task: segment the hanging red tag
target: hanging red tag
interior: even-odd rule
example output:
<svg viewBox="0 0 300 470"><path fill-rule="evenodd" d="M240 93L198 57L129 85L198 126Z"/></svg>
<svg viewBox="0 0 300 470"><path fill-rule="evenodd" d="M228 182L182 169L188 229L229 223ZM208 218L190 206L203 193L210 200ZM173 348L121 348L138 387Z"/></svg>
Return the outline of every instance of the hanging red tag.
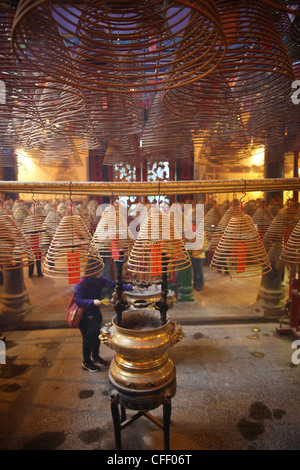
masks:
<svg viewBox="0 0 300 470"><path fill-rule="evenodd" d="M67 253L68 274L68 283L70 284L79 283L80 281L80 258L79 253L75 252L71 252Z"/></svg>
<svg viewBox="0 0 300 470"><path fill-rule="evenodd" d="M39 233L34 234L30 235L30 245L33 252L35 256L36 261L39 261L40 259L39 242Z"/></svg>
<svg viewBox="0 0 300 470"><path fill-rule="evenodd" d="M151 275L153 276L157 275L161 273L161 247L156 245L152 245L150 246L151 262Z"/></svg>
<svg viewBox="0 0 300 470"><path fill-rule="evenodd" d="M246 243L244 242L238 242L237 255L238 253L237 260L237 273L243 272L245 271L246 261L246 254L247 252L246 247Z"/></svg>
<svg viewBox="0 0 300 470"><path fill-rule="evenodd" d="M116 240L112 240L111 247L111 253L112 259L119 260L119 243L118 239L114 239Z"/></svg>

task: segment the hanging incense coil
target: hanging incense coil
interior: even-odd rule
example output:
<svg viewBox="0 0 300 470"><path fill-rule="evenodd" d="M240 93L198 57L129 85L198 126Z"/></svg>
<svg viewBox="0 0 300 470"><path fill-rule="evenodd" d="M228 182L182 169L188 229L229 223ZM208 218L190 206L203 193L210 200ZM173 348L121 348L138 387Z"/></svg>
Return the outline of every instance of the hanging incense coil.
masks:
<svg viewBox="0 0 300 470"><path fill-rule="evenodd" d="M283 248L288 240L299 219L299 212L296 208L291 206L281 208L270 224L264 236L264 240L263 241L266 249L269 249L273 243L280 244Z"/></svg>
<svg viewBox="0 0 300 470"><path fill-rule="evenodd" d="M88 276L93 275L97 272L101 272L104 267L103 261L92 240L92 237L85 223L80 215L66 215L62 219L57 228L52 240L44 261L44 275L54 278L67 279L69 283L73 283L80 282L81 275Z"/></svg>
<svg viewBox="0 0 300 470"><path fill-rule="evenodd" d="M292 263L293 264L300 264L300 221L298 221L282 251L282 252L279 258L282 261L288 264Z"/></svg>
<svg viewBox="0 0 300 470"><path fill-rule="evenodd" d="M210 268L220 271L226 264L231 277L251 277L265 274L271 271L272 268L263 244L250 216L246 215L232 216L219 242L213 257Z"/></svg>
<svg viewBox="0 0 300 470"><path fill-rule="evenodd" d="M172 162L181 159L188 159L192 153L192 137L191 133L192 123L172 113L163 106L163 95L160 91L156 95L150 110L149 114L141 139L141 144L142 154L148 161L167 161Z"/></svg>
<svg viewBox="0 0 300 470"><path fill-rule="evenodd" d="M0 210L0 264L3 269L12 269L22 267L26 267L35 262L35 255L23 232L16 223L13 217L7 214L2 210Z"/></svg>
<svg viewBox="0 0 300 470"><path fill-rule="evenodd" d="M43 232L41 233L40 240L40 246L41 252L46 253L47 253L53 237L58 226L62 218L62 216L55 210L50 210L47 215L44 221L42 226Z"/></svg>
<svg viewBox="0 0 300 470"><path fill-rule="evenodd" d="M219 68L220 73L224 75L232 88L233 96L240 105L241 109L240 116L246 126L250 117L249 124L252 136L272 133L273 120L281 119L282 125L286 116L287 104L291 94L291 84L294 79L293 68L285 46L273 21L271 12L261 1L241 2L229 1L224 2L221 0L217 3L228 46L226 56ZM262 115L269 119L261 119Z"/></svg>
<svg viewBox="0 0 300 470"><path fill-rule="evenodd" d="M208 242L210 242L213 236L222 217L220 212L218 208L216 207L212 207L207 213L204 218L204 231L206 235Z"/></svg>
<svg viewBox="0 0 300 470"><path fill-rule="evenodd" d="M196 236L196 232L193 229L192 210L187 212L183 211L181 205L177 203L172 205L169 212L170 219L173 223L174 227L178 234L182 239L184 243L185 247L187 251L194 249L196 250L199 243Z"/></svg>
<svg viewBox="0 0 300 470"><path fill-rule="evenodd" d="M121 62L120 75L123 79L114 83L113 88L119 92L124 92L124 80L130 82L135 93L178 86L207 74L218 66L224 56L226 47L217 9L213 1L203 0L188 2L177 0L170 5L157 0L147 0L139 3L115 0L111 2L88 0L72 9L73 3L67 2L56 4L51 2L51 11L48 0L40 1L24 0L19 3L12 30L12 43L16 56L33 63L35 67L55 80L87 89L92 88L96 77L105 86L110 86L110 77L115 75L115 64ZM80 44L75 52L74 37ZM146 76L148 80L146 84L140 79Z"/></svg>
<svg viewBox="0 0 300 470"><path fill-rule="evenodd" d="M126 210L124 214L119 208L115 208L112 204L105 209L105 210L97 225L93 238L94 243L101 254L102 257L111 257L114 259L118 259L122 256L128 256L130 250L134 242L134 236L128 228L126 217Z"/></svg>
<svg viewBox="0 0 300 470"><path fill-rule="evenodd" d="M27 205L25 204L20 204L20 206L15 209L13 213L13 216L18 226L21 228L22 225L25 219L30 215L30 211Z"/></svg>
<svg viewBox="0 0 300 470"><path fill-rule="evenodd" d="M130 163L132 161L136 166L141 160L141 152L137 140L135 136L127 135L122 135L118 138L109 139L103 162L104 165L114 165L123 163L124 164Z"/></svg>
<svg viewBox="0 0 300 470"><path fill-rule="evenodd" d="M215 231L214 232L210 242L209 248L210 250L214 250L216 249L221 238L229 222L233 216L238 216L242 214L243 213L243 209L241 206L240 202L238 200L234 200L225 212L217 226Z"/></svg>
<svg viewBox="0 0 300 470"><path fill-rule="evenodd" d="M21 227L22 231L27 239L35 255L36 260L40 260L40 243L41 235L44 231L43 224L45 217L37 213L33 213L26 217Z"/></svg>
<svg viewBox="0 0 300 470"><path fill-rule="evenodd" d="M263 240L266 232L272 222L274 218L268 209L265 205L261 205L263 206L257 208L253 214L252 219L256 227L261 239Z"/></svg>
<svg viewBox="0 0 300 470"><path fill-rule="evenodd" d="M160 275L164 273L172 272L182 270L188 268L191 264L189 255L186 250L182 239L176 230L169 216L163 213L152 210L149 216L142 226L138 236L130 253L128 261L128 271L141 274L149 274L153 276Z"/></svg>

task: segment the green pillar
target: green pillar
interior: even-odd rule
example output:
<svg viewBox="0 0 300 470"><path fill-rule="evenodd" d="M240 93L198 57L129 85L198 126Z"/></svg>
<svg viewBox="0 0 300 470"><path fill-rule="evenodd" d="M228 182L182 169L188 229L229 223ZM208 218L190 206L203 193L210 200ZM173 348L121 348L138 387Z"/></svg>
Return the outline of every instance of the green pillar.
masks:
<svg viewBox="0 0 300 470"><path fill-rule="evenodd" d="M190 267L183 270L178 271L177 274L177 283L179 287L178 290L177 300L180 302L193 302L194 300L193 290L192 275L192 266L190 266Z"/></svg>

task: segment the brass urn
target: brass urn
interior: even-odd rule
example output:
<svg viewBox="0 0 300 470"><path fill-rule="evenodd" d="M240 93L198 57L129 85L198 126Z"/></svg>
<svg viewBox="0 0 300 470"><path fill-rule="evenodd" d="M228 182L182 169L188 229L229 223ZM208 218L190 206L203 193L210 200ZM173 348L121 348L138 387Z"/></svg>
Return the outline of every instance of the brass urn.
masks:
<svg viewBox="0 0 300 470"><path fill-rule="evenodd" d="M168 354L169 349L183 338L182 328L168 318L166 322L162 324L160 313L153 309L130 309L123 313L121 325L116 324L115 318L101 329L100 340L116 353L110 365L109 374L109 380L117 390L135 392L139 394L152 394L160 391L175 382L176 373L174 364Z"/></svg>

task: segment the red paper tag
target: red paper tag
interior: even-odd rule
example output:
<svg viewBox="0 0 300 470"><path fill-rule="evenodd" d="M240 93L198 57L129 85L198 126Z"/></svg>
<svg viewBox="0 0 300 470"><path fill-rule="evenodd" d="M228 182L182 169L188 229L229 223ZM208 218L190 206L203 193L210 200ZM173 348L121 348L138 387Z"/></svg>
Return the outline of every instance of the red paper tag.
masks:
<svg viewBox="0 0 300 470"><path fill-rule="evenodd" d="M111 253L112 259L114 259L118 260L119 258L119 243L118 239L114 239L116 240L112 240L111 249Z"/></svg>
<svg viewBox="0 0 300 470"><path fill-rule="evenodd" d="M245 270L246 262L246 254L247 252L246 247L246 243L244 242L238 242L238 247L237 254L238 252L237 263L237 273L246 271Z"/></svg>
<svg viewBox="0 0 300 470"><path fill-rule="evenodd" d="M70 284L79 283L80 281L80 258L79 253L75 252L71 252L67 253L68 274L68 283Z"/></svg>
<svg viewBox="0 0 300 470"><path fill-rule="evenodd" d="M30 235L30 245L35 256L36 261L39 261L40 259L39 242L39 235L38 233L36 234Z"/></svg>
<svg viewBox="0 0 300 470"><path fill-rule="evenodd" d="M157 275L161 273L161 250L160 246L155 245L151 245L150 247L151 261L151 275L153 276Z"/></svg>

